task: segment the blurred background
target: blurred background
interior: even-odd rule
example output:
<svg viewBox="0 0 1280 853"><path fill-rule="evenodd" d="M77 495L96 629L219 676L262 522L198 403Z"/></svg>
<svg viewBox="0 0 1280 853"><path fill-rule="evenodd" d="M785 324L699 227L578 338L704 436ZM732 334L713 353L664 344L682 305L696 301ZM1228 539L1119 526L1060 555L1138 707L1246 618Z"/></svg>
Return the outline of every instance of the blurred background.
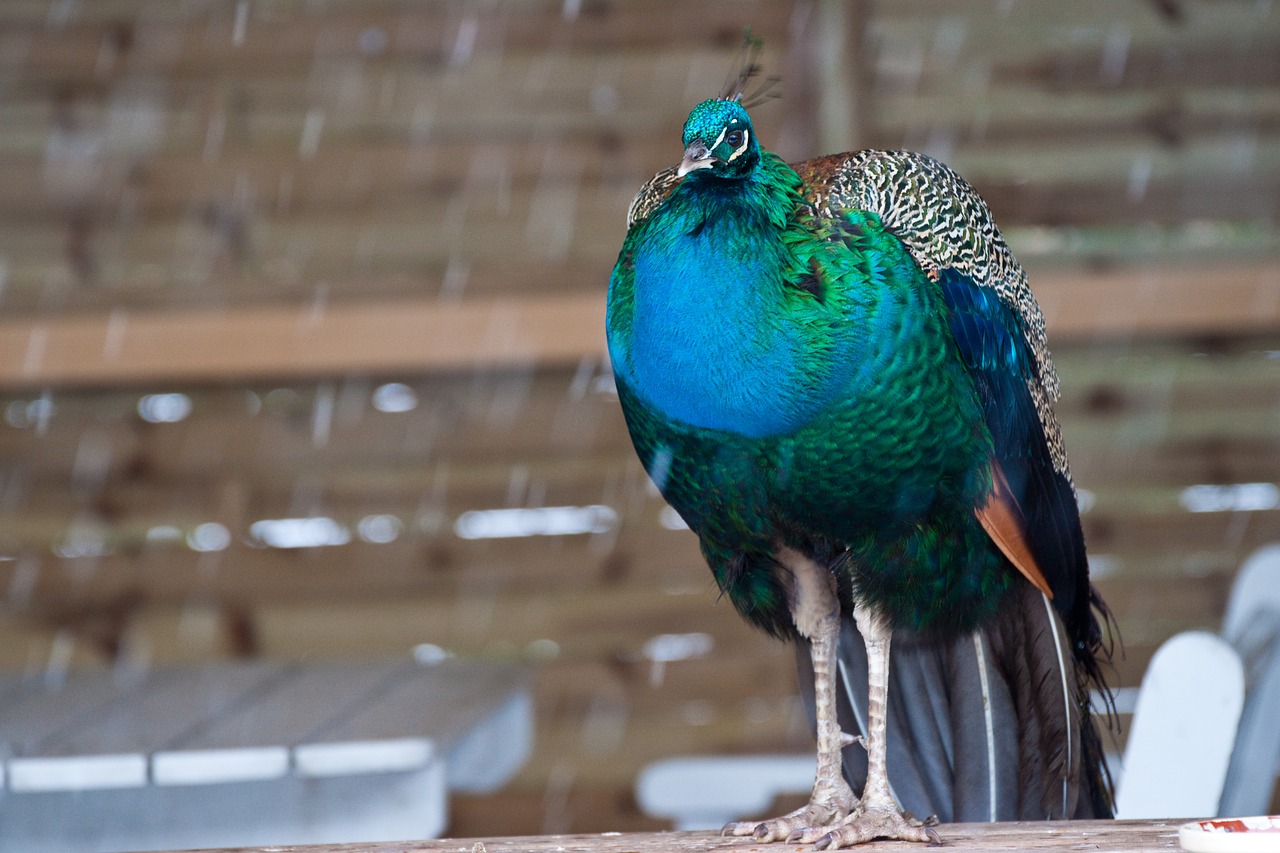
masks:
<svg viewBox="0 0 1280 853"><path fill-rule="evenodd" d="M626 436L603 347L603 297L633 193L654 172L680 159L680 127L691 105L720 91L749 24L782 96L753 110L762 143L791 159L859 147L909 147L945 159L983 193L1041 300L1063 389L1059 411L1080 496L1093 574L1123 631L1114 683L1134 687L1159 643L1187 628L1218 629L1240 563L1280 530L1280 13L1271 0L743 0L434 0L5 0L0 6L0 659L13 691L98 673L277 661L359 661L407 656L524 663L530 670L535 732L529 757L500 789L451 797L447 833L458 836L666 828L635 803L636 773L671 755L803 752L812 744L797 695L792 650L748 628L718 596L693 539L650 487Z"/></svg>

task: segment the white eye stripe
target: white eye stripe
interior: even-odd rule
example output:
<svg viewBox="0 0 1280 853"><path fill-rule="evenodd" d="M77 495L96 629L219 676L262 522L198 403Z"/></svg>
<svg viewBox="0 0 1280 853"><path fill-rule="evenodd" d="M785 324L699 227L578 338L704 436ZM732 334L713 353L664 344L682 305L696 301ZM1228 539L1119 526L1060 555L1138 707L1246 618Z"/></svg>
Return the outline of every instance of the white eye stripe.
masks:
<svg viewBox="0 0 1280 853"><path fill-rule="evenodd" d="M742 154L747 149L749 142L749 131L745 130L741 131L743 139L742 144L729 156L728 161L732 161ZM722 132L721 137L725 136Z"/></svg>
<svg viewBox="0 0 1280 853"><path fill-rule="evenodd" d="M716 139L708 148L710 150L715 150L720 144L723 141L728 129L726 126L720 133Z"/></svg>

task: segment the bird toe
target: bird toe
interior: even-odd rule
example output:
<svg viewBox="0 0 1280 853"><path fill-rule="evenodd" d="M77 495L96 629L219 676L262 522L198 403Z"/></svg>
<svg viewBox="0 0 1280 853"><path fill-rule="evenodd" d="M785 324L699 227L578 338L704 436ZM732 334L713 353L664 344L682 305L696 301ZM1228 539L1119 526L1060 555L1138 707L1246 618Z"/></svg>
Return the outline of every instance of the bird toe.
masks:
<svg viewBox="0 0 1280 853"><path fill-rule="evenodd" d="M905 814L896 808L883 808L873 807L860 810L819 838L814 845L815 850L833 850L847 848L876 839L898 840L926 843L930 846L940 846L942 842L937 832L930 826Z"/></svg>
<svg viewBox="0 0 1280 853"><path fill-rule="evenodd" d="M759 825L756 821L733 821L726 824L721 830L721 836L733 836L737 837L752 836L755 832Z"/></svg>

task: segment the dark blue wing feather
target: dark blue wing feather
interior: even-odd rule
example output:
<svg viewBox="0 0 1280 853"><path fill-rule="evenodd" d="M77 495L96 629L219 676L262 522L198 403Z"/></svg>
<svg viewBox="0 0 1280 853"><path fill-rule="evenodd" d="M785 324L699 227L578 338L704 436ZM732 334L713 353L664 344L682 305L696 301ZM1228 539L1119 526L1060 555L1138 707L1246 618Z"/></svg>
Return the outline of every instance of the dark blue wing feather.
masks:
<svg viewBox="0 0 1280 853"><path fill-rule="evenodd" d="M1086 552L1075 492L1068 474L1056 465L1029 384L1040 381L1019 315L990 288L984 287L953 269L943 269L939 276L953 336L981 397L985 420L993 436L995 455L1023 512L1027 539L1035 559L1054 593L1053 603L1067 629L1077 662L1094 686L1107 693L1096 652L1101 642L1101 627L1090 609L1096 605L1105 617L1107 610L1089 584ZM1111 815L1110 785L1096 729L1087 725L1081 742L1092 776L1087 788L1094 815Z"/></svg>
<svg viewBox="0 0 1280 853"><path fill-rule="evenodd" d="M1036 369L1017 315L991 288L983 287L951 267L939 272L939 284L950 312L949 321L958 349L979 390L986 423L993 436L996 457L1026 518L1026 533L1033 553L1054 594L1054 602L1075 640L1085 640L1095 624L1090 615L1086 557L1075 494L1067 475L1055 469L1043 426L1027 383Z"/></svg>

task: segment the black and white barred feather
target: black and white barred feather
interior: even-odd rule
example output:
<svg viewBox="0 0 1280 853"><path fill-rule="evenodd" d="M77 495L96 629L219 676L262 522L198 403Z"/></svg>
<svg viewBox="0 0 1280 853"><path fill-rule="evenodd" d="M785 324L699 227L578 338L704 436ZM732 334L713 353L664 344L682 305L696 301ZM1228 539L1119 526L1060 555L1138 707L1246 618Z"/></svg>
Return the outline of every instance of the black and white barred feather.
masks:
<svg viewBox="0 0 1280 853"><path fill-rule="evenodd" d="M991 290L1021 318L1022 332L1034 360L1034 374L1028 383L1056 470L1070 480L1066 451L1053 407L1059 396L1058 380L1049 351L1044 317L1024 272L1002 236L986 203L967 181L946 165L919 152L868 150L810 160L796 166L806 184L812 214L830 218L834 211L861 210L874 212L901 241L924 271L934 277L940 269L951 267Z"/></svg>

